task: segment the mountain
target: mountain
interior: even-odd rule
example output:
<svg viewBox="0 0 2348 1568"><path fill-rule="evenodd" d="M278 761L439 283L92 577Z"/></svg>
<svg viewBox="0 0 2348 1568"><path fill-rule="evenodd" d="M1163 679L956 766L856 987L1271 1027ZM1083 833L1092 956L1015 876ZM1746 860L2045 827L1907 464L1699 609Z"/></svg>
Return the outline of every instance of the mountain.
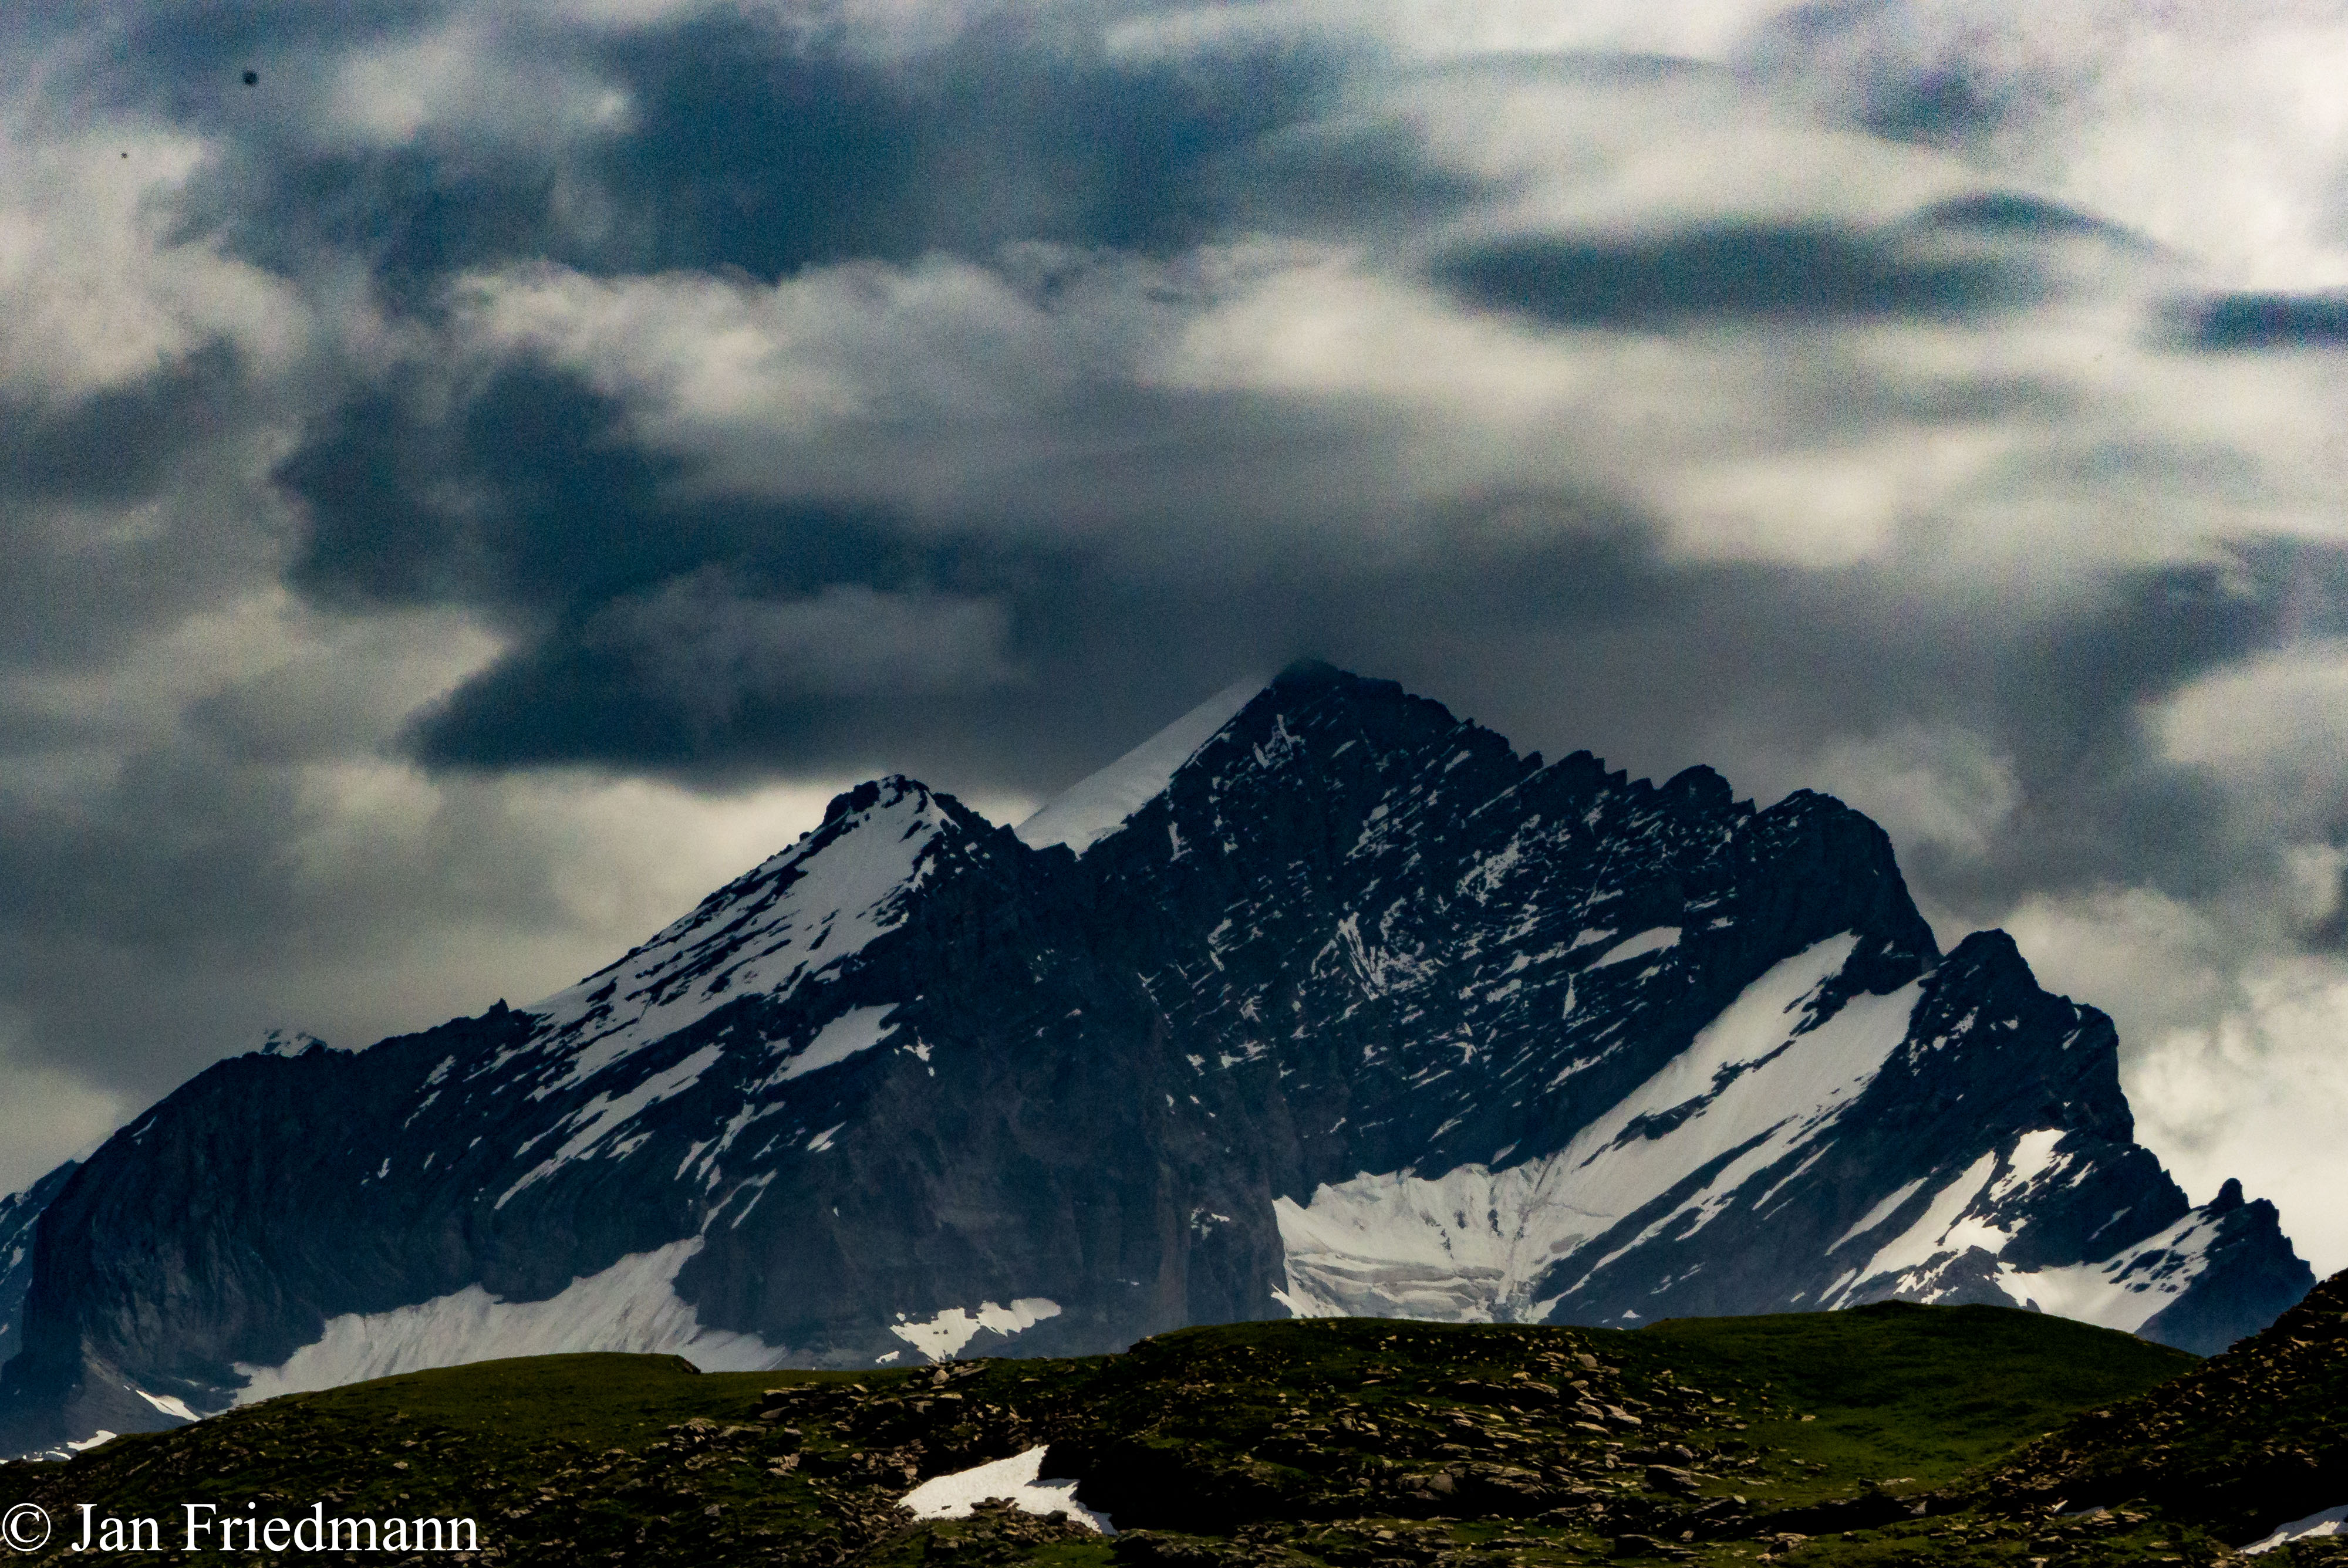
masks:
<svg viewBox="0 0 2348 1568"><path fill-rule="evenodd" d="M1624 1326L1669 1316L1845 1307L1885 1299L2024 1305L2202 1350L2261 1327L2313 1283L2265 1204L2227 1193L2197 1209L2133 1137L2108 1019L2041 990L2009 938L1981 932L1943 956L1907 894L1884 833L1838 801L1805 791L1761 811L1701 767L1653 786L1578 753L1552 765L1390 683L1308 664L1225 692L1011 831L904 777L866 783L832 802L820 825L606 968L552 998L343 1053L313 1042L226 1061L199 1075L67 1175L39 1214L19 1350L0 1372L0 1442L23 1449L420 1366L574 1348L677 1351L705 1368L887 1366L922 1357L1101 1352L1180 1325L1343 1314Z"/></svg>

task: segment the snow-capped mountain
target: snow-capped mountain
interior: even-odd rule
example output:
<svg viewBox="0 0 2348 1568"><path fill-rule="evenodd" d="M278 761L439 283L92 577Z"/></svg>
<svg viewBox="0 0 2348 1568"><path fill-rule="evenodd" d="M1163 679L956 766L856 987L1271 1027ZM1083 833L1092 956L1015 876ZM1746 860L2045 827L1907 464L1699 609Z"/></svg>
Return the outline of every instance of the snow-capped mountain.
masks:
<svg viewBox="0 0 2348 1568"><path fill-rule="evenodd" d="M1884 834L1835 800L1806 792L1761 811L1703 768L1653 786L1578 753L1550 766L1392 684L1307 665L1223 693L1011 831L903 777L869 783L832 802L823 825L606 968L555 997L343 1054L314 1042L222 1061L0 1216L40 1213L15 1356L0 1373L0 1439L18 1449L416 1366L564 1348L675 1349L705 1367L869 1366L929 1356L1097 1352L1183 1323L1334 1313L1632 1325L1663 1316L1840 1307L1887 1297L2024 1304L2209 1350L2265 1324L2312 1285L2266 1204L2227 1192L2198 1210L2133 1138L2108 1020L2040 989L2008 938L1977 933L1943 957L1907 895Z"/></svg>

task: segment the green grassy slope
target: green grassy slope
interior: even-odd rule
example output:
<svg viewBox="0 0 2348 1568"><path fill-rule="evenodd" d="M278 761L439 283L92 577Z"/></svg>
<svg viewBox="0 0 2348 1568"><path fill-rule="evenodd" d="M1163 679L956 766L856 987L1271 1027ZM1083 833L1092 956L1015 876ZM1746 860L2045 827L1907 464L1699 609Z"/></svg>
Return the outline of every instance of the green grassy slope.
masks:
<svg viewBox="0 0 2348 1568"><path fill-rule="evenodd" d="M1494 1568L1653 1557L1709 1563L2117 1562L2215 1555L2208 1537L2178 1535L2154 1516L2049 1524L2040 1499L1982 1490L1983 1470L2080 1411L2109 1408L2192 1371L2195 1358L2127 1337L2003 1309L1895 1307L1834 1314L1661 1323L1637 1332L1342 1320L1249 1324L1169 1333L1111 1358L979 1362L875 1374L697 1374L672 1357L576 1356L476 1364L273 1401L170 1433L119 1439L65 1464L0 1466L0 1504L37 1501L58 1518L58 1536L26 1562L72 1562L79 1505L160 1517L174 1545L180 1505L203 1501L256 1513L474 1517L489 1562L858 1565L894 1568L1038 1563L1075 1568ZM1083 1475L1086 1500L1118 1522L1113 1542L1021 1514L916 1526L894 1501L920 1480L1048 1444L1045 1473Z"/></svg>

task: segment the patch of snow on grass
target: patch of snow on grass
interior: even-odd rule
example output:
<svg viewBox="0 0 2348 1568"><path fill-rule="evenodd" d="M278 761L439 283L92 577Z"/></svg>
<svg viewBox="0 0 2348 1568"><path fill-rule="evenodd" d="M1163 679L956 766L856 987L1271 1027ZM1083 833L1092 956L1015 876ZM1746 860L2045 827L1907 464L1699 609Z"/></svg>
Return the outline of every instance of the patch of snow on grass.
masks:
<svg viewBox="0 0 2348 1568"><path fill-rule="evenodd" d="M903 1496L900 1501L920 1520L969 1517L977 1502L1002 1498L1022 1512L1041 1515L1061 1511L1073 1522L1105 1534L1115 1534L1109 1516L1090 1510L1076 1501L1078 1481L1039 1478L1047 1448L1040 1445L1021 1454L927 1481Z"/></svg>
<svg viewBox="0 0 2348 1568"><path fill-rule="evenodd" d="M1007 1337L1020 1333L1036 1323L1060 1315L1061 1307L1048 1298L1017 1298L1007 1307L984 1300L974 1314L962 1307L947 1308L928 1320L903 1322L891 1326L891 1332L910 1344L933 1363L956 1355L983 1328Z"/></svg>
<svg viewBox="0 0 2348 1568"><path fill-rule="evenodd" d="M783 1356L753 1335L704 1327L694 1307L675 1295L675 1273L703 1245L691 1237L649 1253L631 1255L542 1301L513 1302L493 1296L479 1285L422 1303L372 1314L347 1314L328 1320L319 1338L274 1368L238 1364L235 1369L249 1379L237 1404L426 1368L514 1357L590 1351L681 1354L705 1370L755 1370L778 1366Z"/></svg>
<svg viewBox="0 0 2348 1568"><path fill-rule="evenodd" d="M2348 1504L2343 1504L2281 1525L2267 1537L2240 1550L2246 1554L2260 1553L2294 1541L2348 1533Z"/></svg>

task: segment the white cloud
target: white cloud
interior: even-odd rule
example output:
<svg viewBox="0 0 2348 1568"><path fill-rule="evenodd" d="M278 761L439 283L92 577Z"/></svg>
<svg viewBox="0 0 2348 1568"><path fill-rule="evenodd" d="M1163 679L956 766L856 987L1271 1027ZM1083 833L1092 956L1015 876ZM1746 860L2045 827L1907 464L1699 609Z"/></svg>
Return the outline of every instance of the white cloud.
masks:
<svg viewBox="0 0 2348 1568"><path fill-rule="evenodd" d="M79 1075L51 1065L13 1060L15 1054L0 1040L0 1081L7 1084L7 1091L0 1096L0 1196L18 1192L67 1159L85 1156L132 1111L119 1097Z"/></svg>
<svg viewBox="0 0 2348 1568"><path fill-rule="evenodd" d="M569 61L544 57L545 37L510 31L488 10L459 12L422 34L396 37L350 51L335 60L327 91L331 129L365 145L400 145L426 131L513 143L551 145L624 133L633 126L633 107L625 92Z"/></svg>
<svg viewBox="0 0 2348 1568"><path fill-rule="evenodd" d="M2166 1159L2190 1191L2205 1200L2227 1176L2240 1176L2250 1195L2272 1198L2281 1212L2284 1229L2321 1276L2348 1266L2348 1209L2338 1199L2348 1188L2348 1146L2341 1137L2339 1108L2348 1103L2348 965L2329 958L2258 958L2238 977L2238 1003L2213 1023L2166 1030L2129 1052L2124 1073L2139 1122L2139 1137Z"/></svg>
<svg viewBox="0 0 2348 1568"><path fill-rule="evenodd" d="M469 276L456 285L467 335L506 350L528 349L587 374L602 390L638 396L658 432L705 446L713 435L767 446L771 483L808 461L812 438L844 426L882 426L901 444L912 429L928 440L938 425L1021 430L1081 383L1119 380L1170 313L1148 302L1149 270L1037 247L1015 248L998 270L937 255L903 267L867 261L809 269L771 285L690 272L605 280L544 264ZM1050 273L1055 292L1048 306L1014 284L1018 273Z"/></svg>
<svg viewBox="0 0 2348 1568"><path fill-rule="evenodd" d="M2171 696L2150 719L2169 760L2207 769L2224 780L2243 805L2268 825L2311 832L2328 826L2348 801L2348 780L2341 762L2348 756L2348 641L2300 642L2211 673Z"/></svg>
<svg viewBox="0 0 2348 1568"><path fill-rule="evenodd" d="M2074 896L2033 896L2002 919L2044 987L2109 1012L2119 1031L2124 1061L2132 1062L2166 1031L2186 1021L2213 1023L2233 1002L2231 969L2240 950L2240 938L2209 913L2153 889L2131 888Z"/></svg>
<svg viewBox="0 0 2348 1568"><path fill-rule="evenodd" d="M1949 505L1960 486L2010 446L2008 436L1942 428L1894 429L1866 445L1808 450L1785 449L1756 453L1725 463L1697 462L1658 477L1649 493L1669 524L1673 544L1681 554L1696 559L1779 560L1807 568L1837 568L1883 555L1894 546L1903 527Z"/></svg>
<svg viewBox="0 0 2348 1568"><path fill-rule="evenodd" d="M1809 764L1816 787L1829 793L1869 816L1900 845L1928 845L1968 857L1979 857L1990 850L2017 803L2019 793L2012 762L1970 733L1909 726L1879 736L1843 738L1831 743Z"/></svg>
<svg viewBox="0 0 2348 1568"><path fill-rule="evenodd" d="M172 202L209 150L197 138L135 125L49 138L0 108L0 391L59 404L152 375L212 341L231 342L262 374L286 368L308 333L307 313L297 290L231 256L206 238L172 238Z"/></svg>
<svg viewBox="0 0 2348 1568"><path fill-rule="evenodd" d="M1802 22L1760 28L1745 49L1781 87L1850 118L1866 118L1889 83L1959 82L1993 115L1987 130L1967 140L1968 155L2196 256L2233 287L2304 290L2348 283L2348 236L2342 231L2340 172L2348 156L2348 121L2336 84L2348 73L2348 8L2333 0L2251 0L2223 5L2146 6L2125 0L1906 0L1897 5L1853 10L1830 27Z"/></svg>
<svg viewBox="0 0 2348 1568"><path fill-rule="evenodd" d="M2240 1177L2248 1194L2275 1202L2285 1231L2320 1276L2348 1266L2348 1211L2336 1199L2348 1186L2348 1143L2341 1140L2334 1109L2348 1100L2348 962L2328 957L2289 954L2240 928L2245 911L2215 913L2148 890L2126 889L2088 896L2031 898L2003 921L2044 986L2110 1012L2120 1034L2122 1081L2137 1122L2137 1137L2164 1161L2196 1202L2208 1201L2228 1177Z"/></svg>

